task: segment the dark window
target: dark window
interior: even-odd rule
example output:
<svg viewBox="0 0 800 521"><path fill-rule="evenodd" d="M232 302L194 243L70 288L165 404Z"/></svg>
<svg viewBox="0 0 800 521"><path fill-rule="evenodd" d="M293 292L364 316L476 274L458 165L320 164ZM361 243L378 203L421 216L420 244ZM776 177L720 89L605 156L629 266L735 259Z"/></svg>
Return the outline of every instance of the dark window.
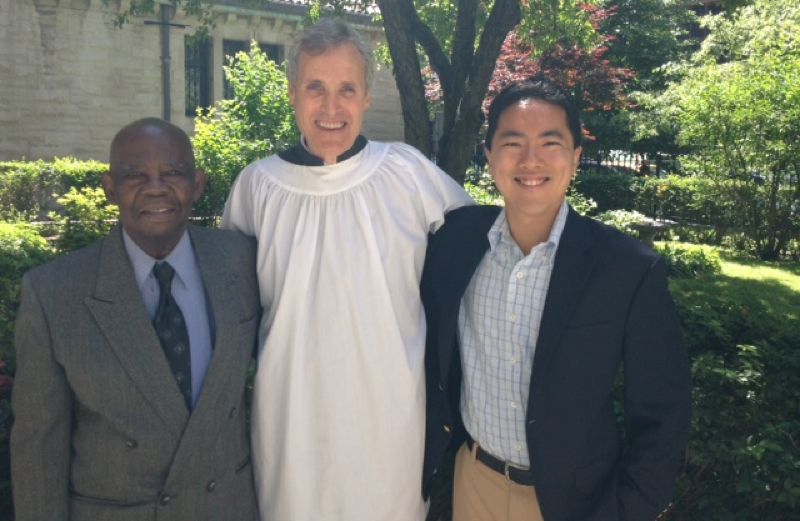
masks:
<svg viewBox="0 0 800 521"><path fill-rule="evenodd" d="M239 52L248 52L250 48L250 42L238 40L223 40L223 47L224 63L228 65L228 57L233 57ZM281 60L282 49L280 45L275 44L259 43L259 47L266 55L270 59L279 64ZM223 76L223 92L225 100L233 98L233 92L228 80Z"/></svg>
<svg viewBox="0 0 800 521"><path fill-rule="evenodd" d="M207 38L198 38L191 36L185 36L185 116L194 117L198 108L204 108L210 106L210 91L211 77L210 73L211 41Z"/></svg>

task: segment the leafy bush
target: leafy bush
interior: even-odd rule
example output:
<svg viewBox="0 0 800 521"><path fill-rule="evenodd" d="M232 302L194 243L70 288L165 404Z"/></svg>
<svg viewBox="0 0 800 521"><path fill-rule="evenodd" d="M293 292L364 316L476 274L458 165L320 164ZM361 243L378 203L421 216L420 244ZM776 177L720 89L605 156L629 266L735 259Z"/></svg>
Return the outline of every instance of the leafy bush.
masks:
<svg viewBox="0 0 800 521"><path fill-rule="evenodd" d="M481 166L472 165L466 171L464 187L468 194L474 199L477 204L484 205L497 205L502 206L504 203L502 196L495 186L494 181L485 165Z"/></svg>
<svg viewBox="0 0 800 521"><path fill-rule="evenodd" d="M101 175L107 171L108 165L94 161L79 161L73 158L57 158L50 162L40 161L28 162L20 161L0 162L0 218L14 220L41 220L46 218L49 212L59 210L55 199L60 195L66 193L70 188L99 187Z"/></svg>
<svg viewBox="0 0 800 521"><path fill-rule="evenodd" d="M573 192L576 191L595 201L597 206L597 212L604 212L619 209L633 209L636 195L636 187L642 182L639 178L625 174L600 173L582 172L576 177Z"/></svg>
<svg viewBox="0 0 800 521"><path fill-rule="evenodd" d="M30 225L9 223L0 221L0 514L10 511L10 466L8 448L8 441L11 424L10 397L15 365L13 346L13 334L14 320L19 302L21 277L25 271L50 259L54 252L46 241Z"/></svg>
<svg viewBox="0 0 800 521"><path fill-rule="evenodd" d="M675 277L696 277L701 275L718 274L721 270L720 256L715 250L694 245L688 245L677 243L665 242L655 246L655 250L659 253L666 263L669 275Z"/></svg>
<svg viewBox="0 0 800 521"><path fill-rule="evenodd" d="M579 192L573 187L568 192L566 196L567 201L574 210L580 215L586 216L590 215L596 211L598 205L593 199Z"/></svg>
<svg viewBox="0 0 800 521"><path fill-rule="evenodd" d="M73 187L69 192L57 200L62 210L62 214L51 213L50 218L60 224L61 231L57 241L58 249L63 252L69 252L91 243L106 235L114 225L118 215L117 208L107 202L103 189L86 187L78 190Z"/></svg>
<svg viewBox="0 0 800 521"><path fill-rule="evenodd" d="M611 210L602 213L595 217L598 221L602 222L634 237L638 237L638 232L634 227L634 225L649 221L648 217L636 211L620 210Z"/></svg>
<svg viewBox="0 0 800 521"><path fill-rule="evenodd" d="M482 205L497 205L501 206L505 204L502 197L497 191L487 187L466 182L464 188L477 204Z"/></svg>
<svg viewBox="0 0 800 521"><path fill-rule="evenodd" d="M637 188L635 206L636 210L658 217L671 219L686 225L705 225L710 227L711 233L708 238L714 244L719 244L736 220L735 184L728 180L705 177L684 177L672 175L664 178L645 178Z"/></svg>
<svg viewBox="0 0 800 521"><path fill-rule="evenodd" d="M680 475L673 519L718 521L759 519L796 520L800 501L800 422L797 415L800 410L800 354L795 343L800 336L800 298L795 289L775 280L765 279L735 278L721 274L704 279L685 278L673 279L671 285L690 350L694 380L692 428L685 465Z"/></svg>
<svg viewBox="0 0 800 521"><path fill-rule="evenodd" d="M254 160L268 156L298 141L299 135L294 123L293 110L289 102L286 75L261 51L256 43L252 43L250 53L238 53L231 65L225 67L225 75L234 92L234 99L219 101L206 111L200 111L195 121L195 134L193 141L198 167L206 171L208 183L206 193L195 206L195 214L212 219L221 214L233 180L243 168Z"/></svg>

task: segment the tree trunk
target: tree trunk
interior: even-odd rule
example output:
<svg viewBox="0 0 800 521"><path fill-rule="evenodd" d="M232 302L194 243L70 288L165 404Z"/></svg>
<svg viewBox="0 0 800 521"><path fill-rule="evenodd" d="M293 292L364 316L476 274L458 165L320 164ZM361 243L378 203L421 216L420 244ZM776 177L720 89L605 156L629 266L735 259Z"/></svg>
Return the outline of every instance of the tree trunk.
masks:
<svg viewBox="0 0 800 521"><path fill-rule="evenodd" d="M471 66L466 77L466 86L459 98L451 103L458 108L452 127L446 129L440 142L440 166L459 183L463 184L466 171L473 158L478 136L482 122L482 107L500 50L507 35L520 21L520 9L518 0L496 0L480 38L480 42L471 62Z"/></svg>
<svg viewBox="0 0 800 521"><path fill-rule="evenodd" d="M496 0L480 38L478 48L474 51L476 9L479 3L474 0L462 0L458 2L457 24L453 50L449 61L429 29L417 16L412 0L378 0L387 40L394 65L394 73L401 99L405 129L405 140L430 156L432 149L432 134L418 58L415 45L418 41L428 56L432 67L439 76L443 91L445 111L443 135L439 143L439 165L458 182L463 184L466 170L472 159L482 121L482 106L501 46L507 35L521 20L519 0Z"/></svg>
<svg viewBox="0 0 800 521"><path fill-rule="evenodd" d="M432 131L427 108L424 89L411 21L408 10L415 16L413 3L409 0L377 0L382 14L385 33L393 64L393 72L399 93L404 123L404 132L405 142L416 147L428 157L432 155Z"/></svg>

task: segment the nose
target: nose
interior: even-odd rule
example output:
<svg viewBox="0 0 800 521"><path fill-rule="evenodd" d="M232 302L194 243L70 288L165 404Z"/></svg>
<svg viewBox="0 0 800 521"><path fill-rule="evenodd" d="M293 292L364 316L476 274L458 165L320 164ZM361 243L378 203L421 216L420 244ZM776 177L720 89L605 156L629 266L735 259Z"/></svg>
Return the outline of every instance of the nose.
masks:
<svg viewBox="0 0 800 521"><path fill-rule="evenodd" d="M161 193L167 191L167 185L164 179L158 170L149 170L147 173L147 181L144 188L146 192L152 194L156 194Z"/></svg>
<svg viewBox="0 0 800 521"><path fill-rule="evenodd" d="M540 155L534 146L526 146L520 159L520 163L523 168L535 168L541 164L541 159Z"/></svg>
<svg viewBox="0 0 800 521"><path fill-rule="evenodd" d="M331 115L335 114L337 109L338 101L337 97L335 93L326 93L322 101L322 106L323 110L326 114Z"/></svg>

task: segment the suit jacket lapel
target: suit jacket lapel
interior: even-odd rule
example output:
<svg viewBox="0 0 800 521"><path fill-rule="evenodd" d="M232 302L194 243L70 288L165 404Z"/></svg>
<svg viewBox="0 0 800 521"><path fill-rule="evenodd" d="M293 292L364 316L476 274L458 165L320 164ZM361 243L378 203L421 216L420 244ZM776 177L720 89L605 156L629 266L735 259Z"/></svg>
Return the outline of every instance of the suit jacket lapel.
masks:
<svg viewBox="0 0 800 521"><path fill-rule="evenodd" d="M190 235L196 254L207 296L207 303L214 318L215 328L214 349L204 382L202 392L191 416L173 466L174 471L190 467L189 459L197 456L198 447L202 446L204 440L215 440L222 426L221 417L229 412L224 409L232 403L238 405L244 383L242 374L255 346L242 346L241 324L254 316L243 303L241 295L245 294L238 276L228 268L235 263L229 257L241 253L237 251L221 251L215 244L211 231L200 228L190 227ZM170 475L170 479L176 479L175 475Z"/></svg>
<svg viewBox="0 0 800 521"><path fill-rule="evenodd" d="M87 298L85 302L112 349L127 373L149 404L159 415L177 439L181 435L189 414L154 330L147 315L122 239L121 228L117 227L104 239L100 255L95 292L93 296Z"/></svg>
<svg viewBox="0 0 800 521"><path fill-rule="evenodd" d="M240 252L221 251L214 246L212 232L201 228L190 228L191 235L207 296L207 303L214 317L215 331L214 350L205 379L202 393L195 407L195 414L201 422L206 415L210 423L215 422L209 414L217 414L212 410L215 400L226 400L228 393L235 392L232 383L239 381L240 375L231 373L239 370L244 347L239 342L239 325L252 316L252 312L246 309L241 297L243 293L238 275L230 270L233 261L228 261L229 256ZM249 346L248 353L252 354L254 346Z"/></svg>
<svg viewBox="0 0 800 521"><path fill-rule="evenodd" d="M596 260L590 251L596 241L585 219L570 209L554 261L554 265L541 320L534 359L529 401L534 399L536 395L533 391L536 382L546 376L549 361L557 350L561 336L586 285L591 276ZM534 410L535 406L527 409Z"/></svg>
<svg viewBox="0 0 800 521"><path fill-rule="evenodd" d="M439 286L445 289L442 294L440 311L442 328L440 332L439 347L439 363L441 382L448 382L449 374L453 361L453 356L457 354L458 346L457 342L458 318L461 300L470 281L482 259L489 247L487 234L501 209L497 209L476 214L469 224L469 233L457 233L450 235L451 243L442 244L448 249L447 262L442 265L442 272L437 275L447 282Z"/></svg>

